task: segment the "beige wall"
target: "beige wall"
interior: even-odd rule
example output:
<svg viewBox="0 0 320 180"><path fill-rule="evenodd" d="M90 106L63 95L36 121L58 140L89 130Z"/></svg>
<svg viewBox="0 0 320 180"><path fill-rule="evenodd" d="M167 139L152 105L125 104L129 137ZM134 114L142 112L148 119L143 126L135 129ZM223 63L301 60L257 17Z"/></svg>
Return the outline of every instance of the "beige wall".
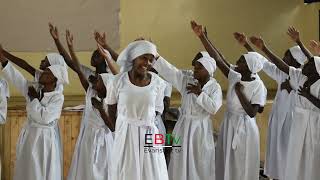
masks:
<svg viewBox="0 0 320 180"><path fill-rule="evenodd" d="M235 31L239 31L244 32L249 35L256 34L263 36L266 41L275 52L281 56L287 48L293 45L286 34L286 30L290 25L294 25L301 31L303 40L306 42L311 39L318 39L318 12L320 5L304 5L302 0L241 0L236 1L218 0L121 0L120 9L120 17L121 23L120 27L121 49L125 47L125 45L139 36L150 37L158 46L159 52L171 62L181 68L191 68L190 63L195 54L203 48L200 42L191 31L189 22L192 18L207 26L209 36L230 62L234 62L244 50L234 40L232 34ZM65 95L76 95L83 94L79 81L74 72L70 73L71 85L67 86L65 90ZM20 57L28 59L31 64L38 67L40 60L44 57L45 53L15 53ZM89 63L90 53L83 52L78 54L83 63ZM218 80L222 85L225 90L226 82L219 71L216 75ZM274 82L262 75L269 89L275 88ZM16 90L12 89L12 95L18 95Z"/></svg>

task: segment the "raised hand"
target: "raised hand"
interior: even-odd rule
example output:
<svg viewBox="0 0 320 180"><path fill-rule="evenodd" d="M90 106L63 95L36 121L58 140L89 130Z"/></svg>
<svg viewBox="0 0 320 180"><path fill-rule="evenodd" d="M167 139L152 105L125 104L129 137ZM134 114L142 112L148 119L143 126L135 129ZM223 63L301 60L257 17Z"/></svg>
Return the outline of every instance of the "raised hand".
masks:
<svg viewBox="0 0 320 180"><path fill-rule="evenodd" d="M106 35L105 32L101 35L99 32L95 31L94 33L94 37L97 43L104 47L107 45L106 39Z"/></svg>
<svg viewBox="0 0 320 180"><path fill-rule="evenodd" d="M67 28L66 33L66 38L67 44L69 47L73 47L73 36Z"/></svg>
<svg viewBox="0 0 320 180"><path fill-rule="evenodd" d="M247 42L247 38L244 33L236 32L233 33L235 39L237 40L240 45L244 46Z"/></svg>
<svg viewBox="0 0 320 180"><path fill-rule="evenodd" d="M320 45L317 41L313 40L311 40L310 43L310 45L309 45L312 50L313 50L316 55L320 55Z"/></svg>
<svg viewBox="0 0 320 180"><path fill-rule="evenodd" d="M198 95L200 95L202 91L201 86L198 82L196 85L195 85L188 83L187 87L186 88L188 92L187 91L188 94L191 93Z"/></svg>
<svg viewBox="0 0 320 180"><path fill-rule="evenodd" d="M290 28L289 26L287 33L291 38L294 42L296 42L300 41L300 35L299 31L292 26Z"/></svg>
<svg viewBox="0 0 320 180"><path fill-rule="evenodd" d="M54 40L58 40L59 39L59 35L57 27L52 25L53 24L49 23L49 30L51 35Z"/></svg>
<svg viewBox="0 0 320 180"><path fill-rule="evenodd" d="M110 58L108 54L104 48L99 44L97 44L98 50L101 55L107 60L110 60Z"/></svg>
<svg viewBox="0 0 320 180"><path fill-rule="evenodd" d="M260 37L253 36L251 37L250 38L251 43L255 45L258 49L262 50L265 45L264 40Z"/></svg>
<svg viewBox="0 0 320 180"><path fill-rule="evenodd" d="M191 27L196 35L199 37L202 35L204 35L204 31L202 25L198 25L195 21L191 21Z"/></svg>

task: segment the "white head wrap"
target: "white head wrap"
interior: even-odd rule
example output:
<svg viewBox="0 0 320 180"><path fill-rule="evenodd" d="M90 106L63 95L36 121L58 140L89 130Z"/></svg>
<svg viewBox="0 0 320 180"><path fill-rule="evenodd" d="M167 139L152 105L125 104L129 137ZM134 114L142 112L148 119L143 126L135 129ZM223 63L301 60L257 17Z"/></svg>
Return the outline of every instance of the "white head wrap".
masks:
<svg viewBox="0 0 320 180"><path fill-rule="evenodd" d="M257 73L263 68L263 64L265 61L265 57L264 57L258 53L256 52L249 52L243 55L245 59L249 69L253 74Z"/></svg>
<svg viewBox="0 0 320 180"><path fill-rule="evenodd" d="M307 58L299 46L293 46L295 47L291 47L289 50L293 57L299 64L304 65L305 61L306 63Z"/></svg>
<svg viewBox="0 0 320 180"><path fill-rule="evenodd" d="M46 55L47 58L51 66L52 65L60 65L66 68L68 67L65 62L63 57L60 54L56 53L50 53Z"/></svg>
<svg viewBox="0 0 320 180"><path fill-rule="evenodd" d="M135 41L129 44L119 55L117 60L117 64L120 66L121 66L120 72L124 72L129 71L132 69L133 61L136 58L142 55L147 54L151 54L155 56L156 56L157 52L156 46L152 43L148 41L142 40L138 40L140 41Z"/></svg>
<svg viewBox="0 0 320 180"><path fill-rule="evenodd" d="M314 56L314 61L316 69L319 75L320 75L320 57L316 56Z"/></svg>
<svg viewBox="0 0 320 180"><path fill-rule="evenodd" d="M214 76L213 75L216 69L216 61L211 57L210 56L206 51L202 51L201 53L203 57L197 60L197 61L201 63L208 72L210 76Z"/></svg>
<svg viewBox="0 0 320 180"><path fill-rule="evenodd" d="M69 84L68 76L68 72L67 72L66 68L60 65L52 65L48 67L53 74L57 79L57 83L60 84Z"/></svg>

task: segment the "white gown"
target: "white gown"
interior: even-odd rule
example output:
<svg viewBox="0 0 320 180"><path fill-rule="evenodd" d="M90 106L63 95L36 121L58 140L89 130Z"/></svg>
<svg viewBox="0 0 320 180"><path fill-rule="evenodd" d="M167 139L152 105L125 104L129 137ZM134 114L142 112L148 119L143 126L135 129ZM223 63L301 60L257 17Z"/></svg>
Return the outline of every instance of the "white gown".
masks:
<svg viewBox="0 0 320 180"><path fill-rule="evenodd" d="M320 176L320 113L320 109L315 106L308 100L304 97L296 94L294 96L294 105L292 118L292 122L289 139L287 159L287 163L285 171L285 176L284 180L318 180ZM297 69L290 67L289 71L290 81L291 86L292 85L293 89L298 90L301 85L302 87L307 78L307 77L303 75L301 69ZM314 97L320 98L320 79L310 86L310 92Z"/></svg>
<svg viewBox="0 0 320 180"><path fill-rule="evenodd" d="M282 180L284 175L287 151L288 139L292 120L291 119L291 108L292 104L291 101L294 94L292 90L290 94L285 90L281 90L281 84L289 78L289 75L288 75L277 68L274 64L269 62L265 62L263 70L269 77L276 81L278 85L277 92L275 98L273 102L272 110L269 116L268 130L265 162L264 173L269 177L275 179L280 179Z"/></svg>
<svg viewBox="0 0 320 180"><path fill-rule="evenodd" d="M56 90L52 92L44 93L44 97L40 101L36 98L31 101L28 95L28 82L22 75L22 74L13 67L9 61L3 70L5 78L13 84L22 94L26 99L27 104L26 108L27 112L27 120L20 133L16 149L16 164L14 176L14 180L62 180L62 174L60 140L59 135L56 130L61 113L64 97L62 92Z"/></svg>
<svg viewBox="0 0 320 180"><path fill-rule="evenodd" d="M186 88L188 83L195 84L196 80L191 76L185 74L176 68L161 57L160 57L153 66L162 77L169 82L181 93L182 97L181 114L173 131L174 136L181 138L181 144L174 143L173 145L182 145L182 152L177 152L174 148L172 151L169 166L169 177L173 180L210 180L215 179L215 151L211 116L218 111L222 104L222 93L220 85L212 78L206 83L202 89L202 93L198 96L194 94L188 94Z"/></svg>
<svg viewBox="0 0 320 180"><path fill-rule="evenodd" d="M168 180L167 168L164 154L162 148L145 148L145 138L146 134L157 134L159 132L155 124L156 111L161 112L163 111L163 92L165 87L164 82L160 77L153 73L150 84L144 87L135 86L129 79L128 72L127 72L116 75L110 91L108 89L107 104L117 104L117 119L116 123L114 144L110 163L110 179L115 180Z"/></svg>
<svg viewBox="0 0 320 180"><path fill-rule="evenodd" d="M240 82L244 87L243 91L245 95L252 104L259 104L260 106L264 106L266 102L266 98L267 94L266 89L262 81L258 77L253 81L241 81L241 75L233 70L230 70L228 75L229 85L227 96L227 108L222 125L221 126L216 149L216 180L259 180L259 164L260 166L259 158L259 130L257 126L255 118L250 118L243 108L235 91L235 83Z"/></svg>
<svg viewBox="0 0 320 180"><path fill-rule="evenodd" d="M112 133L106 125L100 115L99 111L92 106L91 99L92 97L96 97L97 95L96 91L90 86L86 93L86 101L85 112L82 121L84 123L81 129L78 137L69 172L68 177L69 180L108 180L108 169L109 161L111 153L113 141L113 137Z"/></svg>

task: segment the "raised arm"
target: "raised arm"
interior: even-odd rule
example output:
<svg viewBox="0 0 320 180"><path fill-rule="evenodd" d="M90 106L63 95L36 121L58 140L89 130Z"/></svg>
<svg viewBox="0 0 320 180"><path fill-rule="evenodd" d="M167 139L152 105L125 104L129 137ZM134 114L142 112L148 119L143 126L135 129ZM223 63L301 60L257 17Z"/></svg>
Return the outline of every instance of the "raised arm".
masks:
<svg viewBox="0 0 320 180"><path fill-rule="evenodd" d="M274 54L265 44L262 38L260 36L259 38L254 36L252 36L251 38L250 36L250 41L259 49L263 51L269 59L271 61L282 71L287 74L289 74L289 66L285 63L283 62L281 58Z"/></svg>
<svg viewBox="0 0 320 180"><path fill-rule="evenodd" d="M35 76L36 69L29 64L24 60L13 55L7 51L3 49L2 52L5 57L15 64L21 68L25 70L33 76Z"/></svg>
<svg viewBox="0 0 320 180"><path fill-rule="evenodd" d="M254 50L248 42L246 35L244 33L236 32L232 34L234 35L234 37L238 42L241 46L245 47L248 52L255 52Z"/></svg>
<svg viewBox="0 0 320 180"><path fill-rule="evenodd" d="M118 53L113 50L107 43L106 40L106 36L105 32L101 35L99 32L95 31L94 34L95 39L97 42L99 44L105 49L109 51L111 55L115 62L116 60L117 62L118 54Z"/></svg>
<svg viewBox="0 0 320 180"><path fill-rule="evenodd" d="M223 60L219 54L219 52L211 45L209 40L208 39L205 35L203 31L203 30L202 26L197 24L195 21L191 21L191 26L194 32L200 39L203 45L207 51L210 55L212 57L216 60L217 65L219 68L227 78L229 73L230 68L228 66Z"/></svg>
<svg viewBox="0 0 320 180"><path fill-rule="evenodd" d="M61 56L63 56L64 59L66 63L72 70L76 72L75 65L74 65L72 60L65 48L63 46L59 38L59 35L57 27L52 25L53 24L49 23L49 31L52 37L59 52Z"/></svg>
<svg viewBox="0 0 320 180"><path fill-rule="evenodd" d="M300 39L300 35L299 31L292 26L290 27L289 28L287 34L290 36L293 41L297 43L303 52L307 57L309 59L313 57L313 55L306 47L302 42Z"/></svg>
<svg viewBox="0 0 320 180"><path fill-rule="evenodd" d="M105 51L103 47L99 44L97 44L99 52L104 58L106 61L111 72L115 75L119 73L117 69L115 64L112 59L110 59L108 55Z"/></svg>
<svg viewBox="0 0 320 180"><path fill-rule="evenodd" d="M316 55L317 56L319 56L320 54L320 44L316 41L315 40L311 40L310 43L309 47L310 45L310 47Z"/></svg>
<svg viewBox="0 0 320 180"><path fill-rule="evenodd" d="M84 74L81 70L80 65L80 63L76 55L75 54L73 46L73 37L68 29L67 31L66 29L66 38L68 46L73 62L75 71L78 75L79 78L82 85L86 92L88 90L89 84L88 80Z"/></svg>
<svg viewBox="0 0 320 180"><path fill-rule="evenodd" d="M93 97L91 98L92 106L95 108L99 111L101 117L105 123L108 128L113 132L114 132L115 128L115 124L113 120L109 117L105 109L104 110L103 101L104 100L100 101L97 98Z"/></svg>
<svg viewBox="0 0 320 180"><path fill-rule="evenodd" d="M237 95L242 106L246 112L251 118L255 117L258 111L259 111L260 105L255 104L251 104L249 100L248 100L243 92L243 84L242 86L240 82L238 82L235 86L235 91Z"/></svg>

